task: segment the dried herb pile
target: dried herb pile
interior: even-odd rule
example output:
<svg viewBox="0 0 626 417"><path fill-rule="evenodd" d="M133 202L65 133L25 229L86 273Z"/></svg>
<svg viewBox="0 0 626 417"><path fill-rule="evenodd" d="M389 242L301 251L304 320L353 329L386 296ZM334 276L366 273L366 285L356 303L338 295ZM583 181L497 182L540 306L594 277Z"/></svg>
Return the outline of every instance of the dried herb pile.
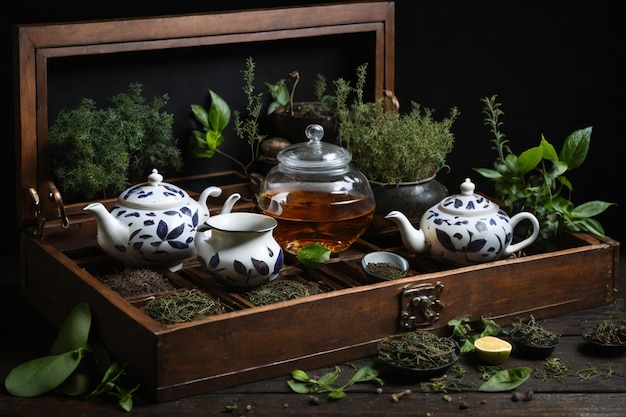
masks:
<svg viewBox="0 0 626 417"><path fill-rule="evenodd" d="M418 330L399 337L392 337L384 339L377 345L378 353L378 358L385 363L404 368L423 370L437 368L444 366L455 360L456 356L455 348L456 344L452 339L438 336L429 332Z"/></svg>
<svg viewBox="0 0 626 417"><path fill-rule="evenodd" d="M249 300L253 305L258 306L272 304L277 302L300 298L311 294L308 286L300 282L292 280L274 280L267 284L257 287L246 293L242 294L245 298Z"/></svg>
<svg viewBox="0 0 626 417"><path fill-rule="evenodd" d="M553 345L558 337L553 333L545 329L535 320L534 316L531 315L529 320L525 322L520 319L512 323L511 337L519 341L521 341L534 346L546 346Z"/></svg>
<svg viewBox="0 0 626 417"><path fill-rule="evenodd" d="M147 303L144 308L145 312L151 317L156 320L163 323L174 323L187 322L207 316L223 313L224 309L220 303L207 294L197 289L191 289L172 293L167 295L155 298Z"/></svg>

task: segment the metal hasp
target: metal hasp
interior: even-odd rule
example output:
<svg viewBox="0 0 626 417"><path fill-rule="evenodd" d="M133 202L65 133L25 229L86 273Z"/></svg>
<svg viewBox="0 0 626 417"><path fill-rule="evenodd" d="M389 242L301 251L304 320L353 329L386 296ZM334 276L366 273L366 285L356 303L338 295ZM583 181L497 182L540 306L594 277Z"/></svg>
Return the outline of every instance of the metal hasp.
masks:
<svg viewBox="0 0 626 417"><path fill-rule="evenodd" d="M440 294L445 286L439 281L434 285L426 283L420 284L407 284L401 296L401 311L400 326L404 329L413 329L430 325L437 321L443 308L443 305L440 300Z"/></svg>

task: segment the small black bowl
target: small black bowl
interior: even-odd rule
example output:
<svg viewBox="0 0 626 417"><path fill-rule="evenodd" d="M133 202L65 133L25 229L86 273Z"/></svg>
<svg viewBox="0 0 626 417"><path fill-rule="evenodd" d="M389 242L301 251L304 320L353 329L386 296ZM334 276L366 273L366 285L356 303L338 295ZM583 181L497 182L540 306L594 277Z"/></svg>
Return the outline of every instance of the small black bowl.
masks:
<svg viewBox="0 0 626 417"><path fill-rule="evenodd" d="M592 338L592 330L583 332L582 337L586 343L581 347L582 351L591 355L605 357L610 357L622 355L626 352L626 343L616 344L610 344L602 343Z"/></svg>
<svg viewBox="0 0 626 417"><path fill-rule="evenodd" d="M459 360L461 351L457 342L453 340L454 342L454 353L452 358L449 362L442 366L431 368L420 369L404 367L389 363L379 358L379 360L382 364L382 370L385 374L398 381L408 382L423 381L442 375Z"/></svg>
<svg viewBox="0 0 626 417"><path fill-rule="evenodd" d="M509 335L508 338L513 346L512 354L517 357L525 359L545 359L553 353L559 342L559 337L555 335L553 339L547 345L537 345L518 339L513 335Z"/></svg>

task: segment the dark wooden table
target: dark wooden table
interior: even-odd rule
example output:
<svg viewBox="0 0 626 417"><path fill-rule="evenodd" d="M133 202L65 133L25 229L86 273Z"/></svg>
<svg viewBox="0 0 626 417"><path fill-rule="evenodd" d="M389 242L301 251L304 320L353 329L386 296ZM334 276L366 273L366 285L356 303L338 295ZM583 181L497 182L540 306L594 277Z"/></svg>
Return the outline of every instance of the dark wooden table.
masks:
<svg viewBox="0 0 626 417"><path fill-rule="evenodd" d="M626 306L622 295L615 304L541 320L541 324L547 329L561 335L560 342L552 356L561 359L570 369L561 379L536 377L544 369L545 360L527 360L511 357L502 367L528 366L533 369L533 375L516 391L520 393L534 392L530 401L513 401L513 392L485 393L477 390L483 381L476 361L471 355L462 357L460 362L467 371L461 380L464 385L460 391L426 393L422 391L419 383L400 383L389 380L382 386L382 392L378 393L376 384L364 383L352 386L343 400L329 401L325 394L310 395L293 393L287 385L290 375L160 404L143 404L136 402L131 412L135 416L197 416L220 415L255 416L307 415L324 416L429 416L436 417L456 415L475 416L501 415L510 416L626 416L626 355L604 358L588 355L582 348L581 329L611 318L626 319ZM24 302L19 293L13 264L4 260L1 264L4 275L0 281L0 377L3 381L10 370L20 363L45 354L56 336L56 329ZM52 394L26 399L10 396L2 384L0 391L0 416L118 416L124 412L117 408L113 398L86 400ZM626 262L620 263L620 288L626 288ZM413 392L394 403L391 395L407 389ZM311 375L321 376L332 368L305 370ZM348 378L353 372L349 366L339 364L343 372L342 377ZM363 358L352 363L359 367L367 364L371 358Z"/></svg>

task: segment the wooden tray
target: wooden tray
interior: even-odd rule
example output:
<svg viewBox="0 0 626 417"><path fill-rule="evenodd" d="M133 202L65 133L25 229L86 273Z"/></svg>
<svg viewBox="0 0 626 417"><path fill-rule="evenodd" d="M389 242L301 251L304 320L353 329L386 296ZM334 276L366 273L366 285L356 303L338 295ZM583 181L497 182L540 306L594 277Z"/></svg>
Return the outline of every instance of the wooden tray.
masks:
<svg viewBox="0 0 626 417"><path fill-rule="evenodd" d="M20 261L21 289L31 303L58 326L77 303L88 302L93 312L95 335L119 361L127 362L131 372L139 378L142 391L155 401L165 401L274 376L289 375L291 370L316 368L374 354L379 339L418 327L444 333L449 319L468 314L475 320L483 316L509 324L516 316L532 314L539 318L615 302L617 292L619 243L609 238L598 239L584 234L563 235L549 252L530 247L524 256L463 268L453 268L408 254L395 235L364 238L316 271L307 271L290 258L279 279L312 283L322 291L315 295L255 308L240 295L215 283L193 258L187 261L181 271L167 275L177 288L199 288L218 298L228 307L225 313L181 324L161 324L143 312L141 299L123 297L98 279L95 273L113 262L97 248L94 218L81 213L86 203L64 204L50 177L47 150L47 62L50 58L281 39L370 31L376 34L376 89L393 88L394 2L369 2L238 12L225 16L218 14L149 18L136 20L24 26L16 27L16 62L19 72L16 100L19 105L18 136L18 211L22 231ZM390 250L408 258L412 267L408 276L398 281L372 282L358 264L363 254L375 250ZM223 197L239 191L248 203L236 206L240 210L253 210L251 187L234 173L216 173L203 178L211 184L223 186ZM222 204L218 199L211 208L214 213ZM184 181L200 178L185 178L176 183L184 187Z"/></svg>
<svg viewBox="0 0 626 417"><path fill-rule="evenodd" d="M227 305L227 312L181 324L160 324L144 313L136 299L125 299L105 285L91 273L112 262L95 244L84 241L80 248L62 251L49 240L24 239L25 256L23 290L33 304L58 325L77 302L87 301L93 310L97 335L115 356L128 363L132 372L140 378L142 389L155 401L165 401L252 381L289 374L291 370L316 368L374 354L377 342L386 336L417 328L446 332L448 320L467 314L475 321L484 316L505 325L517 317L533 314L537 319L615 302L617 292L619 244L609 238L597 239L584 234L563 235L557 242L558 249L547 253L532 253L532 247L527 255L469 267L452 268L413 256L402 248L398 237L387 237L385 243L361 240L317 270L308 271L289 258L278 279L315 283L321 293L256 308L239 294L221 286L194 260L188 260L181 271L167 275L178 288L200 288ZM359 265L362 254L373 250L390 250L408 258L411 266L409 276L396 281L372 282ZM94 222L84 222L82 228L91 229ZM95 236L95 230L85 230L87 236Z"/></svg>

